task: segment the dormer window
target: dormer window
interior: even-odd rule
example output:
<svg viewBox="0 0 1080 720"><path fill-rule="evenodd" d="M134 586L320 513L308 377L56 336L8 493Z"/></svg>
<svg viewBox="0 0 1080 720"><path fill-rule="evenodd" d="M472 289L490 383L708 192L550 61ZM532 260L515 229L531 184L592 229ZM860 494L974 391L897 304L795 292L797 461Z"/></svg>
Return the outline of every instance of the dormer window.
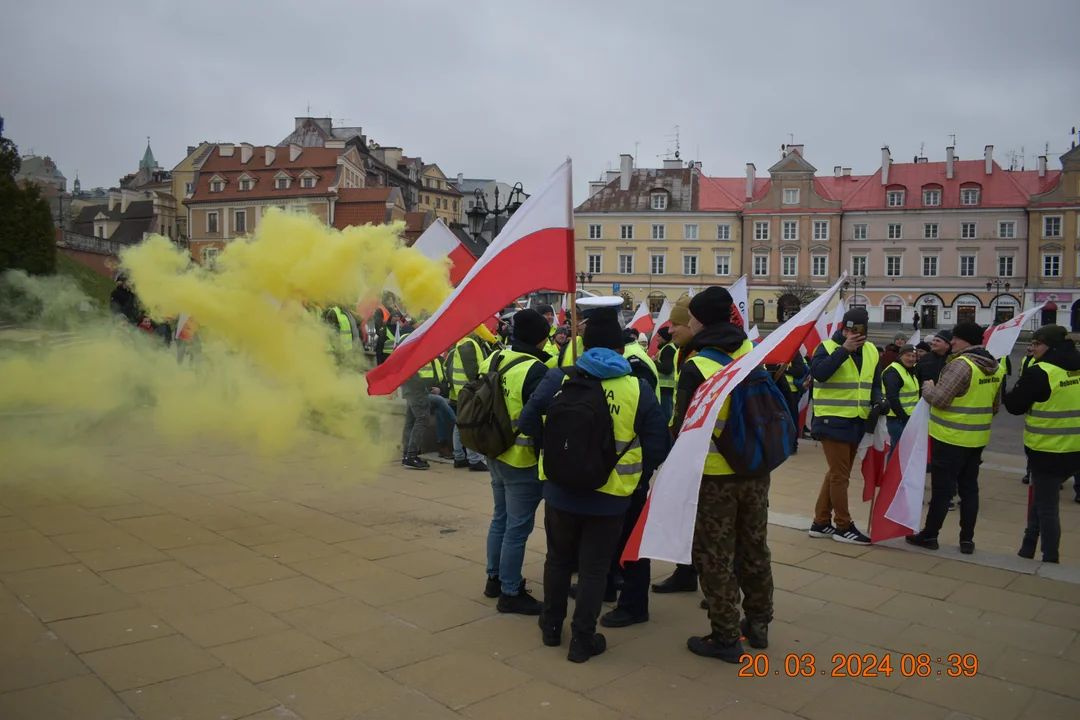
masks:
<svg viewBox="0 0 1080 720"><path fill-rule="evenodd" d="M938 189L927 189L923 191L923 205L927 207L935 207L941 205L941 191Z"/></svg>
<svg viewBox="0 0 1080 720"><path fill-rule="evenodd" d="M291 185L292 179L286 172L279 172L275 177L275 189L282 190L287 190Z"/></svg>
<svg viewBox="0 0 1080 720"><path fill-rule="evenodd" d="M658 193L651 195L651 208L654 210L666 210L668 197L665 194Z"/></svg>
<svg viewBox="0 0 1080 720"><path fill-rule="evenodd" d="M788 205L795 205L799 204L799 197L800 193L798 188L786 188L783 192L783 204Z"/></svg>
<svg viewBox="0 0 1080 720"><path fill-rule="evenodd" d="M251 181L248 179L241 179L239 182L239 189L242 191L249 191L251 188Z"/></svg>
<svg viewBox="0 0 1080 720"><path fill-rule="evenodd" d="M892 190L887 192L887 207L903 207L905 203L905 191L901 190Z"/></svg>
<svg viewBox="0 0 1080 720"><path fill-rule="evenodd" d="M225 183L224 179L216 175L210 179L210 188L211 192L222 192L224 189Z"/></svg>
<svg viewBox="0 0 1080 720"><path fill-rule="evenodd" d="M301 187L305 189L310 189L315 187L315 179L312 177L305 177L301 179Z"/></svg>
<svg viewBox="0 0 1080 720"><path fill-rule="evenodd" d="M965 206L974 206L979 204L980 196L980 190L977 188L966 188L961 190L961 204Z"/></svg>

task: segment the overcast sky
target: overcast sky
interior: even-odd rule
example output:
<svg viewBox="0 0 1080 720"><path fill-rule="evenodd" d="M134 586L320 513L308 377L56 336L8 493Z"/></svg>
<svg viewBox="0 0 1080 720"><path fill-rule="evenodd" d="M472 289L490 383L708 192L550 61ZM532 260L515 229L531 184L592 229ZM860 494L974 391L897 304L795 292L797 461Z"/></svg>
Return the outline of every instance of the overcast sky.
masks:
<svg viewBox="0 0 1080 720"><path fill-rule="evenodd" d="M0 57L0 114L22 153L50 154L70 181L79 173L84 187L116 185L119 177L136 169L149 134L158 163L169 169L199 140L276 144L292 130L296 115L343 117L378 142L438 164L447 173L536 185L569 154L574 160L576 201L583 200L588 182L636 149L640 167L657 167L679 128L683 160L700 159L708 175L742 176L749 161L763 173L792 135L822 174L841 164L861 173L877 169L882 144L890 144L894 159L908 161L924 143L930 160L942 160L952 133L962 159L980 158L987 143L1004 166L1009 152L1025 148L1029 170L1048 141L1053 159L1070 146L1069 128L1080 123L1080 0L738 2L698 0L392 2L285 2L274 0L157 2L39 0L6 3Z"/></svg>

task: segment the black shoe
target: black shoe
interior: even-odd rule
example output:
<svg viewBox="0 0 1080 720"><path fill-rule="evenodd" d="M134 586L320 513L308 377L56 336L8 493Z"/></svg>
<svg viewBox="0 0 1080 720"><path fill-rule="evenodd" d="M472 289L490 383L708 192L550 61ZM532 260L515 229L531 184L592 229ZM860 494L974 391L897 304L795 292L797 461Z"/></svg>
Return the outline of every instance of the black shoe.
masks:
<svg viewBox="0 0 1080 720"><path fill-rule="evenodd" d="M567 659L572 662L577 663L583 663L587 661L592 657L599 655L605 652L606 648L606 639L604 635L600 633L594 633L591 637L583 638L576 636L572 637L570 642Z"/></svg>
<svg viewBox="0 0 1080 720"><path fill-rule="evenodd" d="M808 533L811 538L826 538L834 536L837 531L835 527L829 523L824 524L812 524Z"/></svg>
<svg viewBox="0 0 1080 720"><path fill-rule="evenodd" d="M652 592L659 593L696 592L698 587L697 573L689 569L677 568L673 574L661 582L652 584Z"/></svg>
<svg viewBox="0 0 1080 720"><path fill-rule="evenodd" d="M487 465L482 461L476 462L478 463L468 465L471 472L488 472L489 470Z"/></svg>
<svg viewBox="0 0 1080 720"><path fill-rule="evenodd" d="M843 530L837 529L832 538L835 541L843 543L867 546L871 544L871 539L859 531L853 523L849 527Z"/></svg>
<svg viewBox="0 0 1080 720"><path fill-rule="evenodd" d="M741 641L737 639L732 644L724 644L713 634L702 637L692 637L688 639L687 646L690 651L699 656L722 660L729 663L738 664L745 653Z"/></svg>
<svg viewBox="0 0 1080 720"><path fill-rule="evenodd" d="M456 469L469 468L469 463L467 459L454 459L454 468Z"/></svg>
<svg viewBox="0 0 1080 720"><path fill-rule="evenodd" d="M747 641L751 648L758 649L766 649L768 646L768 625L760 623L751 624L746 618L743 618L740 624L740 629L743 636Z"/></svg>
<svg viewBox="0 0 1080 720"><path fill-rule="evenodd" d="M406 457L403 461L403 466L408 469L419 470L427 470L430 468L430 464L425 460L415 455Z"/></svg>
<svg viewBox="0 0 1080 720"><path fill-rule="evenodd" d="M939 547L938 541L936 537L928 537L921 531L915 534L906 536L905 541L909 544L931 550L937 550Z"/></svg>
<svg viewBox="0 0 1080 720"><path fill-rule="evenodd" d="M1030 473L1025 473L1021 480L1022 484L1026 485L1030 484Z"/></svg>
<svg viewBox="0 0 1080 720"><path fill-rule="evenodd" d="M443 443L439 445L437 452L439 458L444 459L454 459L454 455L452 449L448 443Z"/></svg>
<svg viewBox="0 0 1080 720"><path fill-rule="evenodd" d="M1076 503L1080 503L1080 494L1077 494L1074 498L1074 500Z"/></svg>
<svg viewBox="0 0 1080 720"><path fill-rule="evenodd" d="M537 600L525 589L521 588L517 595L508 595L504 593L500 594L496 609L502 613L510 613L531 616L539 615L542 610L543 604Z"/></svg>
<svg viewBox="0 0 1080 720"><path fill-rule="evenodd" d="M603 615L600 619L600 624L605 627L612 628L620 628L643 623L648 622L649 618L648 612L637 617L624 608L616 607L615 609Z"/></svg>
<svg viewBox="0 0 1080 720"><path fill-rule="evenodd" d="M706 612L709 608L708 602L706 598L702 598L699 604L700 609L706 610Z"/></svg>
<svg viewBox="0 0 1080 720"><path fill-rule="evenodd" d="M617 602L618 596L618 590L612 585L606 586L603 602L608 603L612 603ZM578 589L578 584L576 582L570 586L568 593L569 597L576 600Z"/></svg>
<svg viewBox="0 0 1080 720"><path fill-rule="evenodd" d="M487 579L484 591L484 596L492 599L500 597L501 593L501 582L498 576L489 576ZM522 588L524 585L524 581L523 579Z"/></svg>
<svg viewBox="0 0 1080 720"><path fill-rule="evenodd" d="M956 509L957 505L956 501L950 500L947 507L947 511L952 511Z"/></svg>
<svg viewBox="0 0 1080 720"><path fill-rule="evenodd" d="M960 551L962 554L969 555L973 554L975 549L975 545L973 541L960 541L959 545L960 547Z"/></svg>
<svg viewBox="0 0 1080 720"><path fill-rule="evenodd" d="M1059 564L1059 557L1055 556L1051 557L1044 555L1042 559L1043 563L1055 564Z"/></svg>
<svg viewBox="0 0 1080 720"><path fill-rule="evenodd" d="M557 647L561 645L562 623L557 624L547 623L541 615L538 624L542 632L542 637L544 645L550 647Z"/></svg>
<svg viewBox="0 0 1080 720"><path fill-rule="evenodd" d="M1025 539L1022 543L1021 547L1017 554L1019 557L1031 560L1034 559L1036 552L1036 542L1029 542Z"/></svg>

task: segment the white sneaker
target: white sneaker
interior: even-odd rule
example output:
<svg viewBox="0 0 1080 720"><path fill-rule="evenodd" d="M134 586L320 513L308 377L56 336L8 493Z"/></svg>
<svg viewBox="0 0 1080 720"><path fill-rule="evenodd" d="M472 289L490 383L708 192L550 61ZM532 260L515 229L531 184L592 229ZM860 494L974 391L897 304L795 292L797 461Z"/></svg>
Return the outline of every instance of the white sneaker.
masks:
<svg viewBox="0 0 1080 720"><path fill-rule="evenodd" d="M824 538L833 537L837 531L833 525L827 523L825 524L812 524L809 530L809 536L812 538Z"/></svg>

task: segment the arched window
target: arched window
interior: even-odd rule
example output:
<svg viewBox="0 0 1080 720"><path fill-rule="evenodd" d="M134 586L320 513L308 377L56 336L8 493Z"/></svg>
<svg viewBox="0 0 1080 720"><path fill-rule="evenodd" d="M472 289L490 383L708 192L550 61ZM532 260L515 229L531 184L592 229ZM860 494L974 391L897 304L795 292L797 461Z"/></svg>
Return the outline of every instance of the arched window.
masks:
<svg viewBox="0 0 1080 720"><path fill-rule="evenodd" d="M661 292L652 292L648 297L648 303L649 311L653 313L659 313L663 305L667 298L665 294Z"/></svg>

